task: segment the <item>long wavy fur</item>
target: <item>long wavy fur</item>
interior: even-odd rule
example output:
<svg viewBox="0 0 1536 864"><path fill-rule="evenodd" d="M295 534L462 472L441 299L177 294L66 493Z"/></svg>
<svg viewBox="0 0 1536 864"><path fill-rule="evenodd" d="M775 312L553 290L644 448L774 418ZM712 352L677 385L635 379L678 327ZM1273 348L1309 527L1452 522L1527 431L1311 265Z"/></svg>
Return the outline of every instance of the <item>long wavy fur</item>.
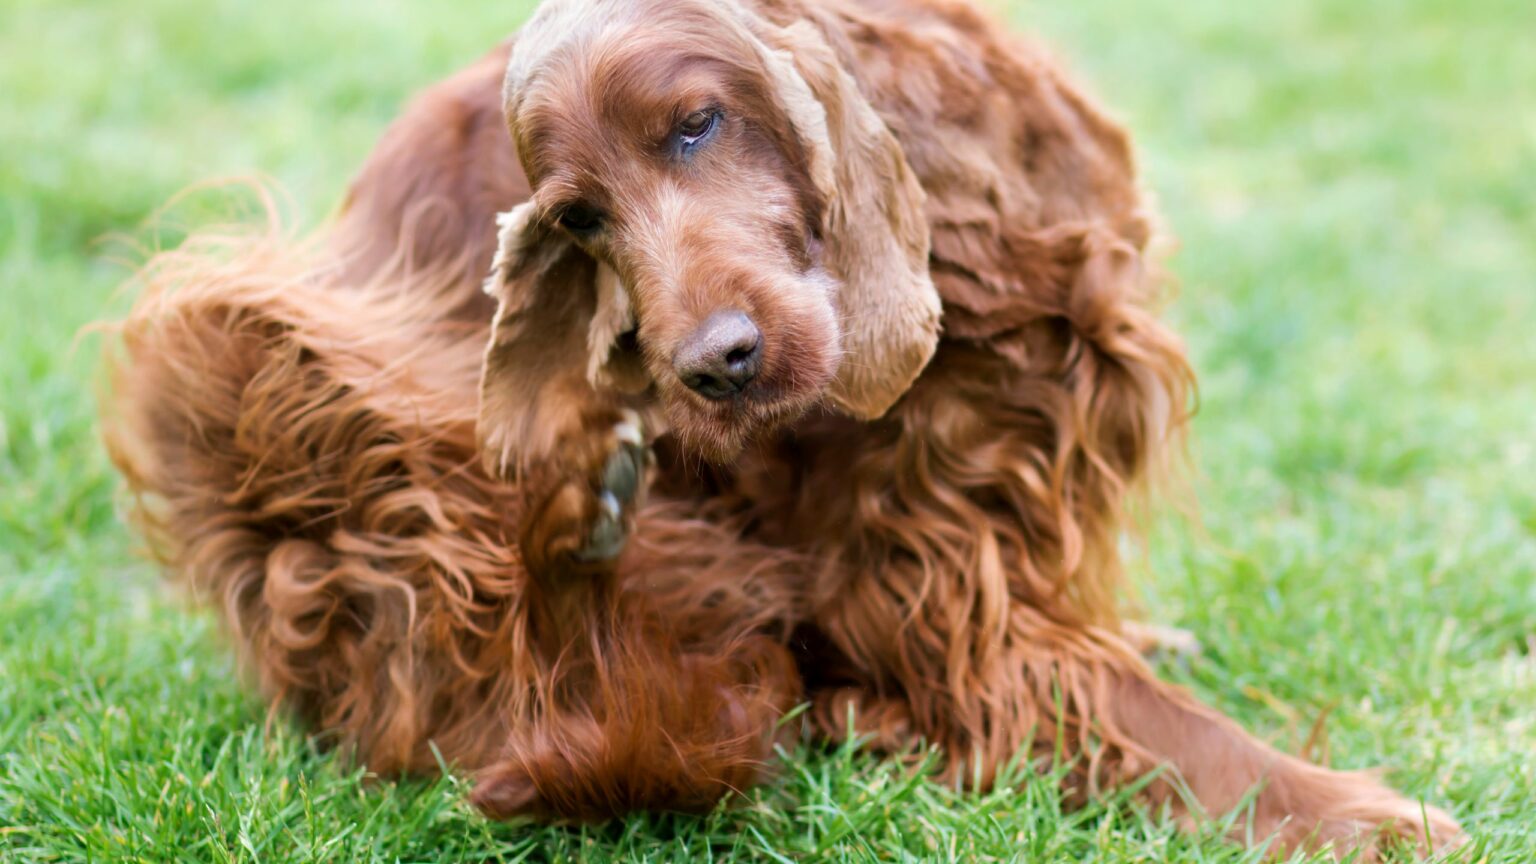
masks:
<svg viewBox="0 0 1536 864"><path fill-rule="evenodd" d="M783 616L764 567L743 572L731 558L727 529L657 511L642 518L661 523L630 556L642 567L657 543L697 548L686 563L690 573L718 569L722 586L704 598L652 571L643 595L614 584L609 600L562 605L560 619L543 614L559 599L531 584L508 537L517 521L517 495L483 473L474 441L475 387L486 328L443 317L462 298L424 273L409 281L410 291L331 284L332 262L280 236L200 235L152 260L139 276L141 291L120 332L104 429L109 448L133 495L135 519L168 569L219 610L265 694L315 727L334 731L380 772L433 770L432 741L450 761L473 770L491 764L517 737L537 787L551 792L574 781L559 754L581 751L593 777L637 777L637 783L593 784L589 797L553 795L549 808L566 815L629 809L674 788L701 806L757 779L775 719L799 696L793 667L777 641L753 635ZM618 766L644 762L643 778ZM606 742L598 753L584 739Z"/></svg>

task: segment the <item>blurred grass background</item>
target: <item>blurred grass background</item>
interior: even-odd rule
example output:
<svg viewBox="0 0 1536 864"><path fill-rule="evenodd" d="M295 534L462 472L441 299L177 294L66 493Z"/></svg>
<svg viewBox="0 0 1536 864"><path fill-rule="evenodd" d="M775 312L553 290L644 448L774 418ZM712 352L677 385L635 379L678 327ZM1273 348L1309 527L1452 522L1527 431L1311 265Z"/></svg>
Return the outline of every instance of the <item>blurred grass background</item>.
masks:
<svg viewBox="0 0 1536 864"><path fill-rule="evenodd" d="M1171 519L1159 525L1141 569L1151 618L1193 629L1206 653L1168 672L1282 747L1296 749L1326 712L1327 758L1338 767L1385 765L1395 785L1455 811L1475 838L1466 860L1536 861L1536 42L1536 5L1526 0L1312 0L1256 5L1217 0L995 3L1015 25L1045 37L1136 132L1147 176L1184 248L1173 264L1183 287L1171 314L1189 338L1203 387L1193 449L1204 534ZM1156 815L1113 800L1065 813L1051 783L1029 778L989 796L957 796L847 751L788 753L783 780L740 808L697 819L651 815L587 830L491 825L468 812L461 781L371 782L280 723L268 728L206 615L185 609L132 554L93 422L98 340L74 344L79 327L123 308L113 294L138 252L110 234L154 244L145 221L179 190L210 177L266 172L291 193L290 215L299 225L319 225L376 136L409 93L480 54L527 15L529 1L442 5L423 0L212 2L0 0L0 859L21 861L600 860L1254 860L1211 835L1177 835ZM160 242L175 242L178 226L226 208L228 193L200 192L175 210Z"/></svg>

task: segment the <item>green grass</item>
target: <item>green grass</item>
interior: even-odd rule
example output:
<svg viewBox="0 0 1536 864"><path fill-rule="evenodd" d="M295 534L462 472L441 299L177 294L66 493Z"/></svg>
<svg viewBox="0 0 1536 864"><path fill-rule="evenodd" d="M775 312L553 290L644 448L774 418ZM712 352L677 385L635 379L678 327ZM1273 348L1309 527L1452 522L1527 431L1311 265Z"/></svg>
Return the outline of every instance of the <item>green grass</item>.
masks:
<svg viewBox="0 0 1536 864"><path fill-rule="evenodd" d="M1256 5L1217 0L1035 2L1010 6L1013 20L1048 37L1136 130L1147 173L1184 245L1175 265L1184 287L1172 313L1189 338L1204 387L1194 443L1204 533L1172 521L1158 526L1142 569L1150 617L1193 629L1207 650L1170 674L1282 747L1297 748L1323 712L1334 766L1386 765L1393 784L1453 809L1475 837L1470 860L1536 861L1536 50L1536 5L1526 0L1314 0ZM526 15L527 2L441 5L420 0L240 3L0 0L0 647L0 858L8 860L754 860L1254 860L1210 834L1187 837L1123 801L1065 811L1048 778L983 796L956 795L848 751L788 753L781 781L739 808L700 819L649 815L586 831L488 824L463 805L463 781L380 783L317 751L294 728L273 723L241 683L208 615L185 607L136 557L114 506L116 483L98 444L92 397L98 342L71 348L79 327L122 309L123 245L100 240L116 231L147 242L144 221L177 190L206 177L265 171L292 192L296 220L316 225L404 95L477 55ZM212 211L219 194L201 194L181 221Z"/></svg>

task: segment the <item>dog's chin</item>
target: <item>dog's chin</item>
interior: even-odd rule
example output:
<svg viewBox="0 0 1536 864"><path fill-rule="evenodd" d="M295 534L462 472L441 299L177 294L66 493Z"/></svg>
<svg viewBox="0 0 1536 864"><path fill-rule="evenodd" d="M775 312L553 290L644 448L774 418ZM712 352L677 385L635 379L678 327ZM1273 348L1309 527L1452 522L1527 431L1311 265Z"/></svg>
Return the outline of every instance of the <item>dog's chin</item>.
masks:
<svg viewBox="0 0 1536 864"><path fill-rule="evenodd" d="M691 454L712 464L724 466L734 462L746 447L791 423L821 401L822 390L771 400L738 399L709 403L685 393L665 394L664 401L670 430L685 453Z"/></svg>

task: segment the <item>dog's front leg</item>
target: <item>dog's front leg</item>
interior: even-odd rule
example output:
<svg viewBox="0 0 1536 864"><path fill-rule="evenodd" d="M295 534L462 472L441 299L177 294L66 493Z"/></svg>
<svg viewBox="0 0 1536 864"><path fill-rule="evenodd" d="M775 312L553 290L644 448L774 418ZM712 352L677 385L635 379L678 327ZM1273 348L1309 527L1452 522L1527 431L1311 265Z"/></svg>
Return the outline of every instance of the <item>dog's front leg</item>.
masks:
<svg viewBox="0 0 1536 864"><path fill-rule="evenodd" d="M540 374L537 359L521 355L553 350L537 338L526 344L492 348L495 366L488 365L481 421L491 469L517 486L523 507L518 523L518 540L523 562L533 576L546 581L574 574L610 571L624 547L646 487L650 459L643 406L599 390L569 370L552 370L541 380L528 380Z"/></svg>
<svg viewBox="0 0 1536 864"><path fill-rule="evenodd" d="M489 471L518 485L524 509L519 517L519 544L525 565L536 578L556 578L573 573L610 571L624 545L644 489L650 460L646 438L658 423L647 416L645 395L626 391L610 367L624 365L623 357L608 363L617 327L605 321L619 289L615 278L578 248L541 228L526 207L517 208L504 219L501 247L488 287L499 303L483 368L479 422L481 444Z"/></svg>
<svg viewBox="0 0 1536 864"><path fill-rule="evenodd" d="M645 490L651 460L640 411L617 404L607 404L594 398L578 411L570 411L570 405L562 405L559 418L534 422L548 427L548 443L519 454L524 461L514 475L524 507L519 524L519 545L525 565L534 576L547 581L575 574L610 572L624 548Z"/></svg>

